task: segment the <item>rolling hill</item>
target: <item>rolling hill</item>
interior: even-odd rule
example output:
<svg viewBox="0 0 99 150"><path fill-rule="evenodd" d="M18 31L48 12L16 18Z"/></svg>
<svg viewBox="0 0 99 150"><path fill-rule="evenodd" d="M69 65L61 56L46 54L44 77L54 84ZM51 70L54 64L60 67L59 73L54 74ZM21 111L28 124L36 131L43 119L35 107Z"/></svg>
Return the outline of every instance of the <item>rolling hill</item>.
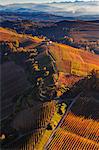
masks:
<svg viewBox="0 0 99 150"><path fill-rule="evenodd" d="M19 20L12 20L12 21L6 18L5 20L1 20L1 25L2 27L11 28L15 30L19 33L22 33L31 34L34 36L45 36L53 41L54 41L68 45L70 45L74 47L86 50L93 51L97 54L99 54L99 27L98 29L99 24L98 20L90 21L82 21L77 19L77 20L72 19L71 21L69 20L64 19L64 20L58 22L54 20L52 21L42 21L36 22L38 21L24 20L25 19Z"/></svg>
<svg viewBox="0 0 99 150"><path fill-rule="evenodd" d="M33 42L32 44L35 43L39 43L43 40L36 37L33 38L29 36L25 36L24 34L18 34L14 31L16 30L3 29L5 28L0 27L0 33L1 37L0 35L0 41L9 42L11 41L12 42L18 39L21 44L22 42L27 40L28 41L29 40Z"/></svg>
<svg viewBox="0 0 99 150"><path fill-rule="evenodd" d="M28 61L32 62L34 59L35 57L35 61L38 61L40 67L48 66L49 69L51 69L50 71L54 69L55 73L58 73L59 75L59 82L63 82L66 83L66 80L69 78L70 83L73 83L73 77L75 81L77 81L81 78L79 77L83 77L89 74L93 69L95 70L99 70L99 56L93 53L69 46L64 44L60 44L53 42L48 41L43 38L34 37L27 35L22 34L18 34L12 30L1 28L0 33L2 38L0 39L2 43L3 42L7 42L11 50L11 42L13 43L12 48L15 44L17 40L19 42L18 45L18 46L15 51L15 47L14 50L14 51L19 53L24 52L26 56L25 57L21 56L20 57L14 54L14 59L17 58L20 60L19 63L21 62L25 68L25 62L23 62L28 60ZM34 56L33 60L30 58L30 54L32 56L35 48L37 49L37 53L39 53ZM70 75L69 77L67 76ZM67 85L68 87L68 82ZM13 48L12 49L13 52Z"/></svg>
<svg viewBox="0 0 99 150"><path fill-rule="evenodd" d="M81 150L85 149L90 150L90 149L97 150L99 149L99 120L98 122L99 116L98 110L99 106L99 93L98 95L99 87L99 78L97 78L95 82L94 78L95 80L94 76L93 78L87 79L87 83L81 93L76 97L74 99L56 128L53 132L47 143L45 145L44 149L47 150L52 150L56 149L59 150L63 149L65 150L72 149ZM65 100L66 102L66 97ZM93 84L93 88L92 86Z"/></svg>
<svg viewBox="0 0 99 150"><path fill-rule="evenodd" d="M99 70L99 56L95 54L91 53L87 51L84 51L80 49L74 48L73 47L62 44L58 44L54 43L52 45L48 46L48 52L52 54L51 55L54 59L56 63L57 68L59 72L63 72L69 74L74 74L79 76L88 75L93 69L98 70Z"/></svg>
<svg viewBox="0 0 99 150"><path fill-rule="evenodd" d="M44 71L42 64L40 68L39 69L38 63L34 58L38 55L42 41L45 40L42 38L34 37L27 35L19 34L12 30L4 29L5 28L0 28L0 41L1 51L0 49L1 62L0 66L2 71L1 77L2 93L1 106L2 104L2 120L0 120L2 124L1 132L0 134L2 134L6 135L6 139L2 142L2 146L5 150L5 148L10 148L14 146L13 144L14 142L19 140L20 145L18 145L14 148L20 147L22 143L24 146L24 141L20 144L21 139L25 139L28 136L33 135L35 142L31 146L35 145L39 139L37 140L37 136L42 136L43 133L42 130L45 131L46 127L54 113L55 109L55 104L54 100L53 103L49 97L50 93L44 96L40 93L44 90L42 90L42 85L41 87L39 86L40 82L43 83L38 79L42 79L45 80L47 71L45 67ZM36 134L34 137L34 133L36 129ZM33 121L29 123L29 120ZM12 135L12 137L9 136ZM34 122L35 119L35 124Z"/></svg>
<svg viewBox="0 0 99 150"><path fill-rule="evenodd" d="M21 148L22 149L26 148L28 144L28 148L34 147L43 135L56 109L56 103L55 98L60 98L59 92L63 86L67 88L67 87L71 88L76 83L84 78L91 73L92 70L99 70L99 56L93 53L79 49L63 44L53 42L43 37L40 37L23 34L19 34L15 31L3 28L0 28L0 39L1 49L0 54L2 58L1 67L6 65L6 69L4 69L3 82L8 84L4 90L5 98L7 92L7 95L14 95L11 99L14 105L14 110L8 118L2 124L2 133L6 134L6 139L2 144L4 148L13 148L17 145L17 149ZM59 138L61 134L69 136L69 138L75 140L75 136L77 141L79 138L80 132L74 136L75 133L68 134L67 131L63 132L63 128L60 132L60 128L58 134ZM78 112L76 111L73 117L75 122L76 118L81 122L80 116L77 118ZM81 137L80 143L84 143L83 142L84 137ZM9 103L9 99L6 100L6 107ZM4 80L6 72L8 72L6 80ZM96 143L93 142L92 146L97 147ZM88 138L87 146L91 144ZM8 91L8 88L10 84L15 88L10 87ZM13 106L11 106L11 111L13 108ZM29 86L26 86L28 82ZM3 104L3 98L1 102ZM83 111L83 107L81 111ZM19 143L18 145L15 143ZM10 92L13 91L13 93Z"/></svg>

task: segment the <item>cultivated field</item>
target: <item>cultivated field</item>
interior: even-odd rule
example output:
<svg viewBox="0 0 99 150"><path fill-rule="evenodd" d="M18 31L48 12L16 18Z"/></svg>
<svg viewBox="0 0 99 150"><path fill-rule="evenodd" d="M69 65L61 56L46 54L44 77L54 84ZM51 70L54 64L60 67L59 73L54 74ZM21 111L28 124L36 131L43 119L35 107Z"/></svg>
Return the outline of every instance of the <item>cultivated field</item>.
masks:
<svg viewBox="0 0 99 150"><path fill-rule="evenodd" d="M59 44L53 43L53 44L49 46L49 50L56 62L56 66L57 66L59 72L65 72L67 74L72 74L80 76L85 76L89 74L93 69L98 70L99 70L99 56L98 56L95 54L93 54L87 51L84 51L80 49L74 48L70 46L67 46L63 44Z"/></svg>
<svg viewBox="0 0 99 150"><path fill-rule="evenodd" d="M82 97L77 98L76 102L74 103L68 113L68 110L56 129L53 133L48 141L47 145L45 147L46 150L69 150L73 149L80 150L86 149L84 150L98 150L99 148L99 123L97 119L95 118L99 118L99 114L95 113L99 111L97 111L97 106L99 109L99 101L96 100L98 99L87 97L86 95L86 98ZM96 111L96 112L94 111L95 109ZM80 110L80 114L79 112Z"/></svg>

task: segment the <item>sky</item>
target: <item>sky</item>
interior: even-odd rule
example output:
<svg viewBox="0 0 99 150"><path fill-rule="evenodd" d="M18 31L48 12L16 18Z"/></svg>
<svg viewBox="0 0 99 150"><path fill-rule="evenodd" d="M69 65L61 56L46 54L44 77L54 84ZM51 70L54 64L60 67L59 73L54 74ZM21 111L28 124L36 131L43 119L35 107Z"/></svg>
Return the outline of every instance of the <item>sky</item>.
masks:
<svg viewBox="0 0 99 150"><path fill-rule="evenodd" d="M41 3L50 2L54 2L67 1L75 1L73 0L0 0L0 4L3 5L15 3ZM85 1L89 1L91 0L84 0ZM95 1L98 1L99 1L99 0L96 0ZM94 1L95 0L93 0L90 1Z"/></svg>

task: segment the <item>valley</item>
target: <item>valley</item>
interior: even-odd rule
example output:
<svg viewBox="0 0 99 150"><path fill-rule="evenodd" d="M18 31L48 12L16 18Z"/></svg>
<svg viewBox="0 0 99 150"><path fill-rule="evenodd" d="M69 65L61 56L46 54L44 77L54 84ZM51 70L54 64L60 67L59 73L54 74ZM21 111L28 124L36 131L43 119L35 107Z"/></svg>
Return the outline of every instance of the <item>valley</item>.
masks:
<svg viewBox="0 0 99 150"><path fill-rule="evenodd" d="M83 7L87 4L89 8L93 6L98 8L98 2L76 2L63 2L53 3L35 4L30 3L24 4L11 4L4 6L0 6L1 17L0 24L0 85L1 89L0 94L1 101L0 128L0 143L2 150L72 150L99 150L99 70L99 22L97 13L90 11L88 16L89 9ZM83 9L80 12L76 5ZM64 9L66 3L67 10ZM64 10L59 11L59 8Z"/></svg>
<svg viewBox="0 0 99 150"><path fill-rule="evenodd" d="M99 70L99 62L98 55L94 54L90 52L79 49L63 44L59 44L55 42L51 42L43 37L41 38L24 34L19 34L12 30L1 28L0 31L1 37L0 41L2 49L1 54L2 58L1 63L1 69L3 69L2 74L2 88L5 92L2 91L2 96L3 100L2 105L2 112L8 107L6 114L3 113L2 120L2 126L1 131L6 135L6 139L2 144L4 148L12 148L17 147L18 149L23 147L28 145L28 147L35 147L35 146L39 147L38 143L42 136L43 139L44 133L49 134L46 132L47 126L51 120L52 116L56 114L59 119L55 122L57 122L61 119L60 115L64 114L61 109L60 102L62 105L66 103L67 107L71 103L72 99L68 101L64 100L66 99L65 93L70 94L67 92L71 90L75 92L78 85L74 84L83 80L90 74L92 70ZM31 146L31 140L32 136L35 142ZM75 85L74 90L70 89ZM56 109L56 104L58 108L60 112ZM10 100L8 99L8 95L10 96ZM10 129L10 133L6 131ZM19 142L19 146L15 145ZM13 67L17 70L12 70ZM61 95L63 100L61 102ZM16 85L14 90L14 84ZM9 101L11 105L8 105ZM54 119L52 124L54 125ZM24 141L21 144L20 141ZM18 132L21 131L21 134ZM37 136L37 140L35 139Z"/></svg>
<svg viewBox="0 0 99 150"><path fill-rule="evenodd" d="M29 34L34 36L45 37L50 40L56 42L64 44L69 45L76 48L82 49L93 52L97 54L99 54L99 27L99 23L97 20L91 21L72 20L54 21L40 21L22 20L17 20L11 21L13 20L6 19L5 21L1 20L1 26L6 28L10 28L17 31L19 33L25 34Z"/></svg>

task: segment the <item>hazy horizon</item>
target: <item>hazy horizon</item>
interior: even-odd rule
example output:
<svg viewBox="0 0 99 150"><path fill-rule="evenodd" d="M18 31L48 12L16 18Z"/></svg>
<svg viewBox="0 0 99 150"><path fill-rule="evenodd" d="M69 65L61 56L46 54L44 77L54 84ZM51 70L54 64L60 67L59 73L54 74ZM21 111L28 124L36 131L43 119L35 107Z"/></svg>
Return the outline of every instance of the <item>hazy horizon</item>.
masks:
<svg viewBox="0 0 99 150"><path fill-rule="evenodd" d="M58 2L75 2L76 0L37 0L39 1L31 0L21 0L21 3L20 0L8 0L4 1L0 0L0 5L6 5L10 4L23 3L45 3ZM78 1L82 1L86 2L89 1L87 2L92 1L99 1L99 0L77 0Z"/></svg>

